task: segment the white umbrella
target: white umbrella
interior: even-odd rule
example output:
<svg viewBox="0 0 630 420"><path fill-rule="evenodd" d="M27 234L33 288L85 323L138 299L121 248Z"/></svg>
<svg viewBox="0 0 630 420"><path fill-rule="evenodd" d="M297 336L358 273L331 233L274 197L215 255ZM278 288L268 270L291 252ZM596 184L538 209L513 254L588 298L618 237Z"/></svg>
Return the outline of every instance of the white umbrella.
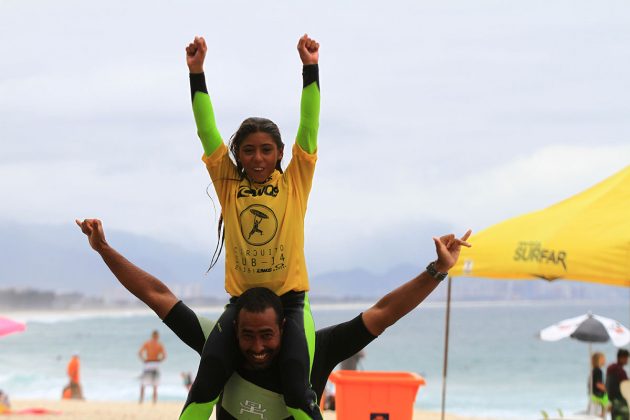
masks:
<svg viewBox="0 0 630 420"><path fill-rule="evenodd" d="M617 321L612 319L588 313L588 314L579 316L561 321L540 331L540 338L545 341L557 341L564 338L570 337L582 341L591 343L596 342L606 342L610 340L617 347L621 347L630 343L630 330Z"/></svg>
<svg viewBox="0 0 630 420"><path fill-rule="evenodd" d="M547 341L557 341L569 337L581 341L589 343L589 360L591 359L592 353L591 344L611 341L617 347L622 347L630 342L630 331L618 321L589 313L588 314L564 320L559 322L540 331L539 335L542 340ZM589 395L592 395L592 370L589 375ZM592 402L589 398L589 407Z"/></svg>

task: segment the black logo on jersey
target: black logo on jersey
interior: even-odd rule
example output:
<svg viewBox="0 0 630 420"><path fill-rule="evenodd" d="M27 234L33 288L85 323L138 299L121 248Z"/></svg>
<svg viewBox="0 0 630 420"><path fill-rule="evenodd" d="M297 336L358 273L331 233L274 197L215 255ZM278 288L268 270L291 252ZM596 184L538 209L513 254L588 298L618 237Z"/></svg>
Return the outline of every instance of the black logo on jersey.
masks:
<svg viewBox="0 0 630 420"><path fill-rule="evenodd" d="M266 244L273 239L277 231L278 225L277 218L271 209L262 205L255 204L248 207L240 213L240 218L241 232L244 239L251 245L258 246Z"/></svg>
<svg viewBox="0 0 630 420"><path fill-rule="evenodd" d="M238 191L237 198L248 197L258 197L264 195L274 197L278 196L279 190L277 186L270 185L266 185L259 188L254 188L250 186L241 186Z"/></svg>

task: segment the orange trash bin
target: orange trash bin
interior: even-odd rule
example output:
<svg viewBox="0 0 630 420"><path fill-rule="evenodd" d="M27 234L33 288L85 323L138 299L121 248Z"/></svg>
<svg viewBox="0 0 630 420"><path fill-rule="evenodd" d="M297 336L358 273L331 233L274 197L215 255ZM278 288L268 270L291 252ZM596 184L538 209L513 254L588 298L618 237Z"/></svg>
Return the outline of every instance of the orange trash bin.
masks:
<svg viewBox="0 0 630 420"><path fill-rule="evenodd" d="M331 373L329 379L336 385L335 400L337 420L411 420L413 416L414 401L419 387L425 385L425 381L420 375L409 372L370 371L353 371L339 370Z"/></svg>

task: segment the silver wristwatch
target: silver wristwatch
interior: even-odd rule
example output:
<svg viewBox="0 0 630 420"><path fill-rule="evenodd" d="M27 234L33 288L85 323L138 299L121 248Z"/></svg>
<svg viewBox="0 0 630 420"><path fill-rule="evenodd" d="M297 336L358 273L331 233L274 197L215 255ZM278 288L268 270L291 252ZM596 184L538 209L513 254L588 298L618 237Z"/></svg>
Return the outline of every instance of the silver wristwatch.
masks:
<svg viewBox="0 0 630 420"><path fill-rule="evenodd" d="M446 272L439 272L436 267L435 261L432 262L427 265L426 269L427 273L432 277L439 281L443 281L448 275L448 273Z"/></svg>

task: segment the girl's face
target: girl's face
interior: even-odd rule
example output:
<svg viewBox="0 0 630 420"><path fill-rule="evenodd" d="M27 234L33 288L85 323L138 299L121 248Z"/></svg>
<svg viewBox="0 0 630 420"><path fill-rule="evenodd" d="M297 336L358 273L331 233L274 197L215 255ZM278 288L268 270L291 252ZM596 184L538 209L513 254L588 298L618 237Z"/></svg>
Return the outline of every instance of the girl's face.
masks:
<svg viewBox="0 0 630 420"><path fill-rule="evenodd" d="M283 154L283 150L278 148L272 137L268 134L263 132L257 132L248 135L242 142L238 151L238 159L244 169L249 180L258 183L264 183L271 175L275 169L276 163L282 159Z"/></svg>
<svg viewBox="0 0 630 420"><path fill-rule="evenodd" d="M603 355L598 358L598 365L599 367L603 367L605 364L606 360L605 359L605 355L604 357Z"/></svg>

